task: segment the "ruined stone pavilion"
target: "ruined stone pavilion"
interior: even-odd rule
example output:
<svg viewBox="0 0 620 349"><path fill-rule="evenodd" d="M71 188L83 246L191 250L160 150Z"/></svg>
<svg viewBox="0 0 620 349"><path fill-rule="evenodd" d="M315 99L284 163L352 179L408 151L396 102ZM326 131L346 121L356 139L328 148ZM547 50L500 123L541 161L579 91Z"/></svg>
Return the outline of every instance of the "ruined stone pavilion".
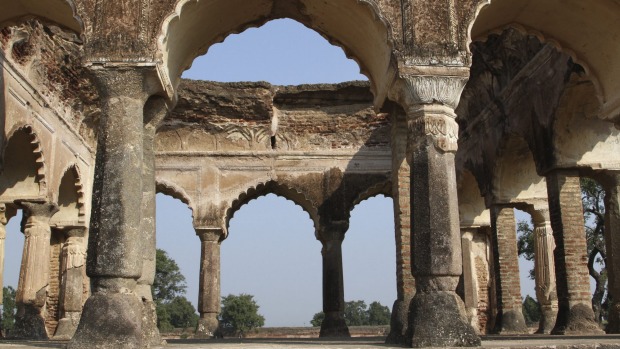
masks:
<svg viewBox="0 0 620 349"><path fill-rule="evenodd" d="M225 243L229 219L247 201L272 192L293 201L309 213L323 248L323 337L350 335L343 318L344 300L341 244L348 229L350 212L358 202L381 193L394 199L398 297L395 301L389 342L411 346L478 346L481 334L526 334L521 305L514 208L531 213L535 226L535 271L537 296L543 311L539 332L563 335L604 333L594 320L588 275L580 177L597 179L606 188L606 243L610 293L614 299L605 331L620 334L620 249L620 0L132 0L0 0L0 145L0 265L3 269L5 225L19 208L25 213L21 229L25 237L17 296L18 312L16 333L20 338L70 340L68 348L146 348L160 345L151 290L155 269L155 196L158 191L179 199L190 207L201 252L198 337L210 337L217 327L220 308L220 244ZM280 18L291 18L320 33L356 61L370 81L328 85L274 86L264 83L218 83L181 80L181 74L200 55L229 35Z"/></svg>

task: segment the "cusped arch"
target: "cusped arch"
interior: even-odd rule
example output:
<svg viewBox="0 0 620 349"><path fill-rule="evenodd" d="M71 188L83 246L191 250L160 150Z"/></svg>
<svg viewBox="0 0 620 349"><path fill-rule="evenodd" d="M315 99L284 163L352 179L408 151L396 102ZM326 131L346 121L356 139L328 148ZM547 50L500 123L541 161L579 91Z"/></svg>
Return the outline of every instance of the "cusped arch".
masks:
<svg viewBox="0 0 620 349"><path fill-rule="evenodd" d="M84 30L84 24L78 11L75 0L48 0L44 1L36 0L11 0L2 3L2 10L0 13L0 26L4 26L20 22L25 18L37 17L45 19L70 29L78 34L82 34Z"/></svg>
<svg viewBox="0 0 620 349"><path fill-rule="evenodd" d="M7 169L7 153L12 143L19 135L21 133L26 136L31 148L29 151L25 150L28 153L32 155L34 163L34 180L38 185L38 191L37 196L43 197L47 197L47 188L46 163L43 148L40 140L32 125L26 124L13 126L13 128L6 137L7 141L3 148L2 154L3 164L3 174L13 170L9 163ZM30 196L28 192L24 195Z"/></svg>
<svg viewBox="0 0 620 349"><path fill-rule="evenodd" d="M258 27L271 20L281 18L291 18L316 31L333 44L343 48L347 56L357 62L363 74L369 77L376 105L382 105L394 75L389 73L394 70L392 32L388 21L381 15L378 7L373 1L361 0L321 1L299 0L297 4L286 4L280 1L268 0L178 0L174 9L165 19L158 40L158 52L162 62L159 66L160 74L166 82L168 94L173 94L180 81L181 72L190 67L196 57L206 53L213 44L223 41L228 35L241 32L251 27Z"/></svg>
<svg viewBox="0 0 620 349"><path fill-rule="evenodd" d="M597 88L602 107L601 117L607 119L620 119L620 80L616 78L620 73L620 28L617 24L620 20L620 3L614 0L588 1L568 0L483 0L479 2L476 15L469 26L469 41L483 40L490 33L500 31L508 27L513 27L537 36L543 42L551 43L559 50L566 53L585 69Z"/></svg>
<svg viewBox="0 0 620 349"><path fill-rule="evenodd" d="M249 188L238 195L236 199L231 202L225 211L225 225L228 230L230 221L234 215L239 209L250 201L269 194L274 194L291 201L302 208L310 217L313 222L315 229L315 231L319 221L317 206L302 192L290 186L272 180Z"/></svg>
<svg viewBox="0 0 620 349"><path fill-rule="evenodd" d="M174 183L164 179L158 178L156 180L156 192L162 194L167 195L182 202L187 205L192 212L192 217L194 210L194 206L191 198L183 188Z"/></svg>
<svg viewBox="0 0 620 349"><path fill-rule="evenodd" d="M388 181L377 183L367 188L359 193L352 203L350 212L358 205L364 201L368 200L379 195L384 195L385 197L392 198L392 182L388 180Z"/></svg>
<svg viewBox="0 0 620 349"><path fill-rule="evenodd" d="M81 171L78 165L72 164L66 168L58 184L57 203L60 211L54 215L53 219L54 221L65 222L84 223L86 214L84 185L82 181Z"/></svg>

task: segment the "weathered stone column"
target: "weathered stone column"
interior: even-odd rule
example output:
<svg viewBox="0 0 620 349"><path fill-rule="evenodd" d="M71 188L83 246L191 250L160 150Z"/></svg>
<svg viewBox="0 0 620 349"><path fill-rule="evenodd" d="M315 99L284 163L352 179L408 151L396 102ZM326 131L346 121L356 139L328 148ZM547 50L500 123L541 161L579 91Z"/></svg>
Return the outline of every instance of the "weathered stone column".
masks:
<svg viewBox="0 0 620 349"><path fill-rule="evenodd" d="M461 239L463 266L463 280L464 302L467 315L470 324L478 334L480 334L478 312L478 290L476 277L475 264L472 245L474 236L477 232L477 228L470 228L468 229L461 229L462 235Z"/></svg>
<svg viewBox="0 0 620 349"><path fill-rule="evenodd" d="M536 291L536 295L541 308L542 315L537 333L544 334L549 334L555 325L558 309L556 286L555 265L553 252L555 248L555 243L548 210L537 210L533 217L535 226L534 235L534 243L535 249L534 260Z"/></svg>
<svg viewBox="0 0 620 349"><path fill-rule="evenodd" d="M432 74L445 73L445 76L408 76L397 81L393 93L407 112L408 132L407 155L411 170L412 248L412 269L416 285L416 293L410 304L409 327L412 335L411 345L415 347L438 346L471 346L480 345L480 339L467 320L462 300L455 292L462 270L462 263L456 177L454 162L458 137L458 125L455 120L454 108L458 103L463 88L467 80L468 69L462 68L455 69L443 68L431 72Z"/></svg>
<svg viewBox="0 0 620 349"><path fill-rule="evenodd" d="M522 311L522 298L520 286L520 280L516 232L516 222L513 207L502 205L494 205L491 210L491 219L494 232L493 237L493 243L495 263L494 262L496 283L496 296L498 300L498 308L493 332L504 335L521 334L526 334L528 331Z"/></svg>
<svg viewBox="0 0 620 349"><path fill-rule="evenodd" d="M54 335L54 339L63 340L68 340L72 338L77 328L82 311L84 290L83 284L85 271L86 253L83 240L86 233L86 227L80 226L73 227L57 227L66 234L66 241L62 247L61 264L62 278L60 296L60 319L56 331Z"/></svg>
<svg viewBox="0 0 620 349"><path fill-rule="evenodd" d="M92 294L84 305L82 316L76 333L68 348L141 348L145 346L143 334L143 302L136 292L137 281L143 273L144 243L141 223L143 190L142 185L144 108L148 95L149 80L154 72L151 68L128 67L124 68L92 68L94 81L100 93L102 109L98 142L93 191L93 199L87 259L87 273L91 278Z"/></svg>
<svg viewBox="0 0 620 349"><path fill-rule="evenodd" d="M607 180L604 182L606 195L605 198L605 210L606 214L605 221L605 240L607 257L606 262L608 277L608 291L612 301L609 308L608 315L608 324L605 332L615 334L620 333L620 174L616 172L606 173Z"/></svg>
<svg viewBox="0 0 620 349"><path fill-rule="evenodd" d="M587 267L587 247L585 237L585 232L579 172L567 170L556 170L546 175L551 223L556 246L554 251L557 295L558 299L558 316L552 334L598 334L603 333L595 321L592 308L589 275Z"/></svg>
<svg viewBox="0 0 620 349"><path fill-rule="evenodd" d="M196 331L196 338L214 338L219 327L219 322L218 317L221 310L220 301L221 297L220 284L220 245L225 236L224 232L222 228L208 228L194 228L201 241L201 256L199 288L198 310L200 314L199 322Z"/></svg>
<svg viewBox="0 0 620 349"><path fill-rule="evenodd" d="M16 209L11 205L4 204L0 204L0 305L3 305L3 287L4 283L3 281L4 267L5 251L6 229L6 225L11 218L16 215ZM2 327L2 315L0 312L0 339L4 337L4 330Z"/></svg>
<svg viewBox="0 0 620 349"><path fill-rule="evenodd" d="M415 282L411 270L411 242L410 238L411 232L410 187L410 169L406 158L407 138L407 125L404 117L400 118L395 115L393 119L391 144L392 148L392 181L393 185L392 192L394 203L394 210L396 254L397 298L393 305L390 328L390 332L385 343L396 344L406 344L408 341L407 337L409 305L415 293Z"/></svg>
<svg viewBox="0 0 620 349"><path fill-rule="evenodd" d="M165 100L161 97L150 97L144 108L143 160L142 169L142 217L141 221L143 256L142 274L137 283L136 292L142 300L143 306L142 324L143 328L143 341L149 345L156 346L161 345L162 341L157 325L156 306L152 297L152 286L154 282L156 267L156 185L154 140L157 127L167 114L168 110Z"/></svg>
<svg viewBox="0 0 620 349"><path fill-rule="evenodd" d="M344 315L344 304L345 306L342 255L342 242L349 225L347 221L333 221L322 225L319 234L323 246L322 250L323 274L323 311L325 316L321 326L320 337L350 337L349 329L345 322Z"/></svg>
<svg viewBox="0 0 620 349"><path fill-rule="evenodd" d="M16 300L17 310L15 327L12 333L12 337L31 339L49 339L45 325L45 306L47 298L47 289L49 282L49 270L51 250L50 245L51 234L50 219L58 210L57 205L43 201L20 201L16 203L24 209L22 227L25 238L18 287L16 294Z"/></svg>

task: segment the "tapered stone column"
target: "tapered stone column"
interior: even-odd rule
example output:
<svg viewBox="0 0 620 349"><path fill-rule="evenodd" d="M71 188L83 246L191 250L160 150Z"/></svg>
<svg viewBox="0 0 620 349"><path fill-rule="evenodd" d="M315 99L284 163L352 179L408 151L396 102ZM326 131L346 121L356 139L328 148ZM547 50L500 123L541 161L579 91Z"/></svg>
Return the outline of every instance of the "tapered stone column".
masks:
<svg viewBox="0 0 620 349"><path fill-rule="evenodd" d="M149 94L146 89L153 84L149 80L155 72L152 68L129 67L125 68L92 68L94 82L100 93L102 109L98 142L93 191L93 199L87 259L87 272L91 280L92 294L84 305L82 316L76 333L68 348L141 348L145 346L143 334L143 302L136 292L137 281L143 273L144 243L141 224L143 190L142 186L144 107Z"/></svg>
<svg viewBox="0 0 620 349"><path fill-rule="evenodd" d="M73 227L57 227L66 234L66 241L63 246L61 254L61 269L62 273L60 297L60 319L56 331L54 335L54 339L61 340L68 340L72 338L77 328L82 311L84 290L83 284L85 271L86 253L83 240L86 233L86 227L80 226Z"/></svg>
<svg viewBox="0 0 620 349"><path fill-rule="evenodd" d="M321 326L320 337L350 337L349 329L345 322L344 315L344 304L345 306L342 255L342 244L345 234L348 229L348 222L344 221L332 221L321 226L320 238L323 245L322 251L323 273L323 311L325 316Z"/></svg>
<svg viewBox="0 0 620 349"><path fill-rule="evenodd" d="M156 267L156 194L155 161L154 140L157 127L167 114L168 109L164 99L156 96L150 98L144 108L143 160L142 173L142 217L141 221L143 256L142 274L138 281L136 291L138 295L142 300L143 306L142 324L143 328L143 342L153 346L161 345L162 341L157 325L156 306L152 297L152 286L154 282Z"/></svg>
<svg viewBox="0 0 620 349"><path fill-rule="evenodd" d="M457 189L454 159L457 148L458 130L454 110L467 79L468 69L446 69L440 73L453 74L457 76L409 76L398 80L392 92L407 112L408 132L407 155L411 170L412 250L412 269L416 285L416 293L411 302L409 316L409 328L412 347L441 346L469 346L480 345L480 339L467 320L463 302L455 292L462 270L461 242L458 212ZM431 72L437 75L439 70Z"/></svg>
<svg viewBox="0 0 620 349"><path fill-rule="evenodd" d="M16 215L16 209L11 205L4 204L0 204L0 305L3 305L3 287L4 283L3 281L4 267L5 251L6 229L6 225L11 218ZM2 327L2 315L0 312L0 339L4 338L5 333Z"/></svg>
<svg viewBox="0 0 620 349"><path fill-rule="evenodd" d="M534 234L534 244L535 248L534 263L536 290L536 296L541 308L542 315L537 333L544 334L549 334L555 325L558 309L556 286L555 265L553 252L555 248L555 243L548 210L538 210L534 216L533 214L535 227Z"/></svg>
<svg viewBox="0 0 620 349"><path fill-rule="evenodd" d="M461 239L463 266L463 284L464 302L467 315L470 324L478 334L480 334L478 312L478 290L476 277L475 264L472 245L474 236L477 232L477 228L469 228L467 229L461 229L462 235Z"/></svg>
<svg viewBox="0 0 620 349"><path fill-rule="evenodd" d="M585 232L579 172L564 170L556 170L546 175L551 223L556 246L554 251L558 305L558 316L552 334L599 334L603 333L595 321L592 308L589 275L587 267L587 247L585 237Z"/></svg>
<svg viewBox="0 0 620 349"><path fill-rule="evenodd" d="M608 312L608 324L605 332L615 334L620 333L620 174L616 172L606 174L608 178L605 184L605 209L606 213L605 222L605 240L607 257L606 262L608 277L608 291L612 300Z"/></svg>
<svg viewBox="0 0 620 349"><path fill-rule="evenodd" d="M525 334L529 332L522 312L522 298L520 286L520 280L516 232L516 223L513 206L494 205L491 210L491 214L492 226L494 231L493 238L495 276L496 280L496 296L498 299L498 308L493 332L501 335Z"/></svg>
<svg viewBox="0 0 620 349"><path fill-rule="evenodd" d="M50 242L51 236L50 219L58 210L57 205L43 201L20 201L16 203L24 209L22 227L25 238L18 287L16 294L16 300L17 310L15 326L11 337L30 339L49 339L45 324L45 306L47 299L47 290L49 282L49 271L51 251Z"/></svg>
<svg viewBox="0 0 620 349"><path fill-rule="evenodd" d="M392 308L392 317L390 323L390 333L385 341L390 344L408 344L407 329L409 325L409 305L415 293L415 281L411 272L411 216L410 179L411 171L407 162L407 120L403 117L393 117L391 145L392 149L392 196L394 200L394 226L396 242L396 289L397 297Z"/></svg>
<svg viewBox="0 0 620 349"><path fill-rule="evenodd" d="M219 322L218 317L221 310L220 299L221 299L220 282L220 245L225 236L224 232L222 228L194 228L201 241L201 256L199 288L198 310L200 314L199 322L196 331L196 338L214 338L219 327Z"/></svg>

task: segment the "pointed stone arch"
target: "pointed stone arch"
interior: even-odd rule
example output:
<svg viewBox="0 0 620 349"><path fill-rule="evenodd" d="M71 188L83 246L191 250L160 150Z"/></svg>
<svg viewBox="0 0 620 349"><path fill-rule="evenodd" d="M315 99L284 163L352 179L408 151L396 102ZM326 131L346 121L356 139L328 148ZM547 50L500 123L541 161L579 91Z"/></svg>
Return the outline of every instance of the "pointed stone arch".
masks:
<svg viewBox="0 0 620 349"><path fill-rule="evenodd" d="M291 201L302 208L310 217L313 222L316 232L316 227L318 227L318 218L317 205L310 200L305 194L289 185L271 180L249 188L238 195L236 199L232 201L225 211L225 225L228 229L230 221L234 215L240 208L248 203L252 200L270 194L274 194Z"/></svg>
<svg viewBox="0 0 620 349"><path fill-rule="evenodd" d="M342 48L347 56L358 63L362 73L368 76L371 81L371 89L375 96L375 106L382 105L395 74L396 66L393 56L394 47L390 22L385 19L374 2L366 0L345 0L336 2L299 0L288 3L283 1L265 0L236 1L214 0L203 1L191 0L178 0L174 9L164 20L157 44L159 57L162 62L158 67L169 95L174 95L182 72L190 67L193 60L198 56L206 53L213 44L223 41L228 35L241 32L252 27L258 27L273 19L290 18L299 22L322 35L331 43ZM204 33L196 34L201 28Z"/></svg>
<svg viewBox="0 0 620 349"><path fill-rule="evenodd" d="M46 162L40 139L35 131L33 126L27 124L23 125L15 126L7 136L7 141L3 148L2 155L2 175L0 175L0 195L7 195L13 197L47 197L47 177ZM32 177L33 183L29 181L27 185L20 185L20 182L29 178ZM10 194L5 193L10 190Z"/></svg>
<svg viewBox="0 0 620 349"><path fill-rule="evenodd" d="M352 210L359 204L376 196L380 195L384 195L385 197L392 198L392 182L388 180L388 181L377 183L367 188L359 193L359 194L352 203L351 210Z"/></svg>
<svg viewBox="0 0 620 349"><path fill-rule="evenodd" d="M194 213L194 206L193 202L191 198L183 188L174 183L164 179L158 178L156 181L156 192L166 195L178 200L187 205L190 210Z"/></svg>
<svg viewBox="0 0 620 349"><path fill-rule="evenodd" d="M602 107L601 118L617 120L620 116L620 82L616 77L620 74L620 33L617 24L620 19L620 4L613 0L605 0L593 2L549 0L480 0L475 15L469 25L469 42L483 39L490 33L510 27L515 27L537 36L544 42L550 43L557 48L572 57L574 61L583 67L596 85Z"/></svg>

